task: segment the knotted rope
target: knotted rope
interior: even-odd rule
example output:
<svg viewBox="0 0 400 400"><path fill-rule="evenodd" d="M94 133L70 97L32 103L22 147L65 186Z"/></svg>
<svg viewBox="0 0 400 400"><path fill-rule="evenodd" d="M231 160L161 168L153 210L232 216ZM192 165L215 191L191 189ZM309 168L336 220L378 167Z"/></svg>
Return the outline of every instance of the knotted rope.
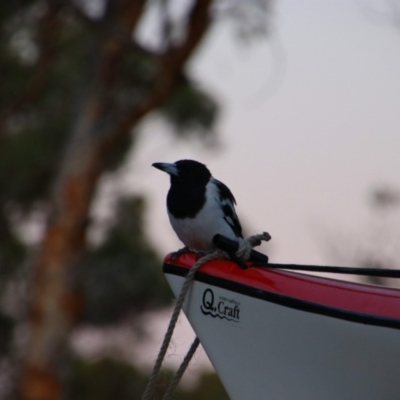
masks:
<svg viewBox="0 0 400 400"><path fill-rule="evenodd" d="M153 399L156 386L156 381L172 337L173 332L181 310L188 291L196 273L201 266L210 261L217 259L230 259L230 256L224 251L218 249L213 252L202 257L194 264L187 274L178 297L165 335L151 375L141 400L149 400ZM236 252L236 256L244 261L249 259L252 248L261 244L262 241L269 241L271 238L268 233L264 232L262 234L258 234L251 236L247 239L239 238L239 246ZM163 397L163 400L170 400L177 386L197 348L200 343L199 339L196 337L172 381L170 383Z"/></svg>

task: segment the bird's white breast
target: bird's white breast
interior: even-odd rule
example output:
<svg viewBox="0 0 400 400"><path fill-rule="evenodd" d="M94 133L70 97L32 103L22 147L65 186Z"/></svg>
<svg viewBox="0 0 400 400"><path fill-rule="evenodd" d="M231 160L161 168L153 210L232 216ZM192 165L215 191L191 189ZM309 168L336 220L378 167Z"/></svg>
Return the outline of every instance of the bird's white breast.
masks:
<svg viewBox="0 0 400 400"><path fill-rule="evenodd" d="M168 213L171 225L179 238L185 245L191 249L198 251L208 251L213 249L211 242L215 234L219 233L231 239L237 239L232 229L224 219L224 216L219 199L219 191L215 184L210 181L206 187L206 201L203 207L194 218L190 218L178 219Z"/></svg>

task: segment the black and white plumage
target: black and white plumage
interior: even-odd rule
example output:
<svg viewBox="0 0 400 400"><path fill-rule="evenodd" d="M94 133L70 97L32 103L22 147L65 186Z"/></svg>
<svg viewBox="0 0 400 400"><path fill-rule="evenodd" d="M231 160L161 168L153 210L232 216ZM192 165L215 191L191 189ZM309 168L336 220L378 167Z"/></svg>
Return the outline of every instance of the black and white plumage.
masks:
<svg viewBox="0 0 400 400"><path fill-rule="evenodd" d="M193 160L181 160L174 163L154 163L153 166L169 174L171 183L167 198L167 210L171 224L178 237L189 249L197 251L209 251L213 249L212 240L215 234L220 234L232 240L242 237L242 229L234 207L236 203L233 195L227 186L213 177L205 165Z"/></svg>

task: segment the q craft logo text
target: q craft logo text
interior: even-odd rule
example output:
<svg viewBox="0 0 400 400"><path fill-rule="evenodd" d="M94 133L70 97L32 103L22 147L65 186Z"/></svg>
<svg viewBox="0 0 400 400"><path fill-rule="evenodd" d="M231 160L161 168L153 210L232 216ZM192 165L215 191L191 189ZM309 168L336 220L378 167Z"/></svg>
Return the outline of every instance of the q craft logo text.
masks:
<svg viewBox="0 0 400 400"><path fill-rule="evenodd" d="M215 296L213 291L208 288L203 293L201 308L201 312L205 315L230 321L239 322L240 318L240 303L233 299L229 299L223 296L218 296L218 300L215 300Z"/></svg>

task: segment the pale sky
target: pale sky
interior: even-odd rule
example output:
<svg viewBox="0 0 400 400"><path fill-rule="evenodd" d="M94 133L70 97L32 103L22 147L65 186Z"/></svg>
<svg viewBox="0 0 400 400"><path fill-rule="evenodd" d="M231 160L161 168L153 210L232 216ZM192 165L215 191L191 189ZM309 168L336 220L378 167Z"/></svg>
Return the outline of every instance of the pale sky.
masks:
<svg viewBox="0 0 400 400"><path fill-rule="evenodd" d="M390 1L312 0L283 0L275 2L272 31L265 40L257 40L248 46L236 40L231 26L226 23L216 25L191 63L190 70L196 81L213 94L221 104L222 113L216 129L222 145L219 150L209 151L196 142L177 142L160 121L145 123L131 163L122 175L123 188L148 195L148 233L162 255L181 247L170 226L165 208L165 199L169 186L168 176L150 166L157 161L171 162L185 158L191 158L206 163L213 175L230 187L238 202L237 213L250 234L267 230L274 239L263 247L273 262L318 264L331 263L322 238L338 232L356 232L367 226L369 211L367 201L369 191L377 185L386 184L400 188L400 24L396 29L389 19L379 17L384 12L390 15Z"/></svg>
<svg viewBox="0 0 400 400"><path fill-rule="evenodd" d="M390 1L334 0L276 0L271 36L248 46L235 42L230 25L220 23L214 28L191 64L190 69L197 82L212 92L221 104L222 114L216 128L223 146L218 150L206 150L196 142L179 143L160 121L146 121L130 162L123 171L119 180L112 177L107 190L123 190L146 195L149 201L146 217L148 234L161 256L182 247L168 221L165 200L169 185L169 177L150 166L154 162L171 162L185 158L192 158L207 164L214 176L228 185L236 196L238 216L251 234L266 230L272 235L272 241L263 247L273 263L348 264L347 259L335 260L326 247L326 241L337 235L341 241L364 240L363 236L372 238L371 252L384 248L389 253L397 252L400 241L400 210L391 217L391 230L384 236L382 229L371 232L371 211L368 207L368 192L377 185L385 184L400 188L400 30L371 10L390 13ZM192 340L183 316L178 331L174 336L177 347L167 362L179 362ZM168 316L153 318L159 328L148 330L158 335L153 342L160 343ZM159 349L148 350L145 363L151 365ZM205 358L202 350L195 365L202 366ZM390 235L397 229L398 236Z"/></svg>

